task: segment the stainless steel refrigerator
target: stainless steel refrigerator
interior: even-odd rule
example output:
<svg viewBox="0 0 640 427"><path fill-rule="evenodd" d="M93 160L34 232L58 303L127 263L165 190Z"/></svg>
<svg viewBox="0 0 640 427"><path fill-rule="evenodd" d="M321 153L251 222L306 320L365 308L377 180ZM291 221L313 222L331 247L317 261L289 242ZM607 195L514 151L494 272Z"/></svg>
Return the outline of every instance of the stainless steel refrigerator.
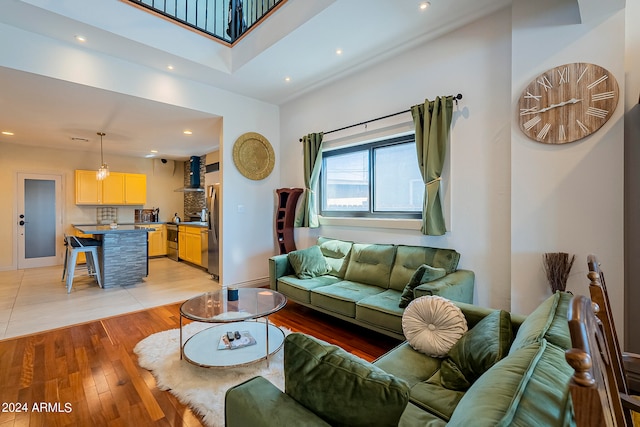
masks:
<svg viewBox="0 0 640 427"><path fill-rule="evenodd" d="M215 184L207 186L207 197L208 221L208 272L212 275L214 279L218 280L220 275L220 262L219 258L220 246L219 238L220 234L220 202L219 198L220 194L220 183L215 183Z"/></svg>

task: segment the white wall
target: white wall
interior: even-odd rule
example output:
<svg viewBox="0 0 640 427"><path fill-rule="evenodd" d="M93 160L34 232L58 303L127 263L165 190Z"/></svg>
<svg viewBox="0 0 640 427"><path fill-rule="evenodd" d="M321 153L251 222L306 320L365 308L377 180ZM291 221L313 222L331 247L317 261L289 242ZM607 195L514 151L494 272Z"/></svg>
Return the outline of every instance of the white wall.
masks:
<svg viewBox="0 0 640 427"><path fill-rule="evenodd" d="M401 243L454 248L461 253L460 267L476 271L476 300L480 305L510 308L509 241L510 165L509 161L511 40L510 9L505 9L437 40L428 42L387 62L369 68L285 105L281 108L281 182L283 187L303 187L302 150L299 138L310 132L326 131L404 110L435 96L462 93L463 98L454 112L450 152L451 168L448 185L451 207L451 232L441 237L428 237L415 230L399 230L358 227L321 226L318 230L297 229L296 240L298 247L307 247L320 235L366 242ZM411 122L410 114L405 115L403 121Z"/></svg>
<svg viewBox="0 0 640 427"><path fill-rule="evenodd" d="M511 152L512 171L511 186L511 250L512 310L527 314L549 295L541 260L543 252L565 252L577 255L567 287L575 293L589 295L588 287L586 257L590 252L597 255L605 272L612 306L620 336L623 328L623 119L623 97L612 117L597 133L576 142L555 146L538 143L527 138L519 129L516 119L517 100L522 91L533 78L550 68L570 62L584 62L597 64L609 70L616 78L620 87L620 93L624 95L624 11L617 1L597 3L608 8L597 13L582 13L582 24L571 21L575 14L555 14L567 20L542 25L534 19L539 14L553 14L553 7L563 8L565 2L516 0L513 4L513 52ZM593 12L589 7L582 12Z"/></svg>
<svg viewBox="0 0 640 427"><path fill-rule="evenodd" d="M222 251L223 256L221 284L224 286L232 284L268 284L268 258L276 253L274 231L275 189L279 187L279 177L276 171L280 168L279 151L278 109L274 106L265 110L265 114L248 114L238 107L224 119L224 135L221 146L222 198ZM274 172L263 180L255 181L247 178L240 174L233 161L233 143L243 134L250 131L261 133L272 145L276 158Z"/></svg>

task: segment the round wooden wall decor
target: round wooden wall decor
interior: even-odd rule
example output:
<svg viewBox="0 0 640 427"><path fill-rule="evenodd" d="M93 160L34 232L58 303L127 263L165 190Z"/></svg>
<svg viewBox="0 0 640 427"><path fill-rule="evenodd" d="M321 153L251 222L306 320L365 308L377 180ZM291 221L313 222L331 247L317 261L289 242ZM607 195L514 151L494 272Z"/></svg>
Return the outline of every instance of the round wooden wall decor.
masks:
<svg viewBox="0 0 640 427"><path fill-rule="evenodd" d="M260 180L265 178L272 172L275 162L275 155L272 146L265 137L258 133L253 132L249 132L240 136L235 142L233 148L233 159L237 168L243 176L253 180Z"/></svg>
<svg viewBox="0 0 640 427"><path fill-rule="evenodd" d="M535 141L551 144L563 144L581 139L597 131L609 120L616 108L619 96L617 82L613 74L604 68L590 63L571 63L555 67L534 78L523 91L518 102L519 125L523 133Z"/></svg>

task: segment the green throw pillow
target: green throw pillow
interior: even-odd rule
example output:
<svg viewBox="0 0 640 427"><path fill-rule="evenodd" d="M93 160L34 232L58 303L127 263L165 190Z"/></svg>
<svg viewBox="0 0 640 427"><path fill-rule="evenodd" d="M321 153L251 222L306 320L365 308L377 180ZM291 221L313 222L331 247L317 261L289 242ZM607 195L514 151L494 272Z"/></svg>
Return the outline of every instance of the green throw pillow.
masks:
<svg viewBox="0 0 640 427"><path fill-rule="evenodd" d="M512 341L512 331L510 314L502 310L496 310L484 318L462 336L450 350L446 359L442 361L440 373L442 385L449 389L461 391L467 390L484 372L507 355Z"/></svg>
<svg viewBox="0 0 640 427"><path fill-rule="evenodd" d="M284 340L284 361L285 393L334 427L368 427L397 426L400 418L409 401L409 386L405 381L387 373L374 365L334 345L301 333L291 333ZM299 425L304 424L303 420L297 420Z"/></svg>
<svg viewBox="0 0 640 427"><path fill-rule="evenodd" d="M440 278L446 276L446 270L442 268L438 268L432 267L426 264L423 264L418 267L401 294L399 306L401 308L406 308L410 302L414 299L414 289L421 284L429 282Z"/></svg>
<svg viewBox="0 0 640 427"><path fill-rule="evenodd" d="M301 279L308 279L326 274L331 270L319 247L317 246L312 246L305 249L293 251L288 254L289 261L295 272L297 277Z"/></svg>

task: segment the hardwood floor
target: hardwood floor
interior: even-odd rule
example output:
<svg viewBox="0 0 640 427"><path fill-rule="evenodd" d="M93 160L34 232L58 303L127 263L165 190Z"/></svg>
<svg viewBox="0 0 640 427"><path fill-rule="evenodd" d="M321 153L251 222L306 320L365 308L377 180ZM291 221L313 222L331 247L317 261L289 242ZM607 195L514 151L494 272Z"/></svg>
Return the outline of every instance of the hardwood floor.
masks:
<svg viewBox="0 0 640 427"><path fill-rule="evenodd" d="M0 427L17 426L202 426L200 419L168 392L158 390L150 372L138 366L133 349L140 340L154 333L179 327L179 303L159 307L22 337L0 341ZM339 320L291 302L285 308L270 317L271 322L298 332L304 332L340 346L365 359L371 361L397 345L399 341Z"/></svg>
<svg viewBox="0 0 640 427"><path fill-rule="evenodd" d="M398 340L338 319L290 301L284 309L270 316L269 320L280 326L286 327L295 332L302 332L343 348L347 351L369 361L372 361L400 343Z"/></svg>

